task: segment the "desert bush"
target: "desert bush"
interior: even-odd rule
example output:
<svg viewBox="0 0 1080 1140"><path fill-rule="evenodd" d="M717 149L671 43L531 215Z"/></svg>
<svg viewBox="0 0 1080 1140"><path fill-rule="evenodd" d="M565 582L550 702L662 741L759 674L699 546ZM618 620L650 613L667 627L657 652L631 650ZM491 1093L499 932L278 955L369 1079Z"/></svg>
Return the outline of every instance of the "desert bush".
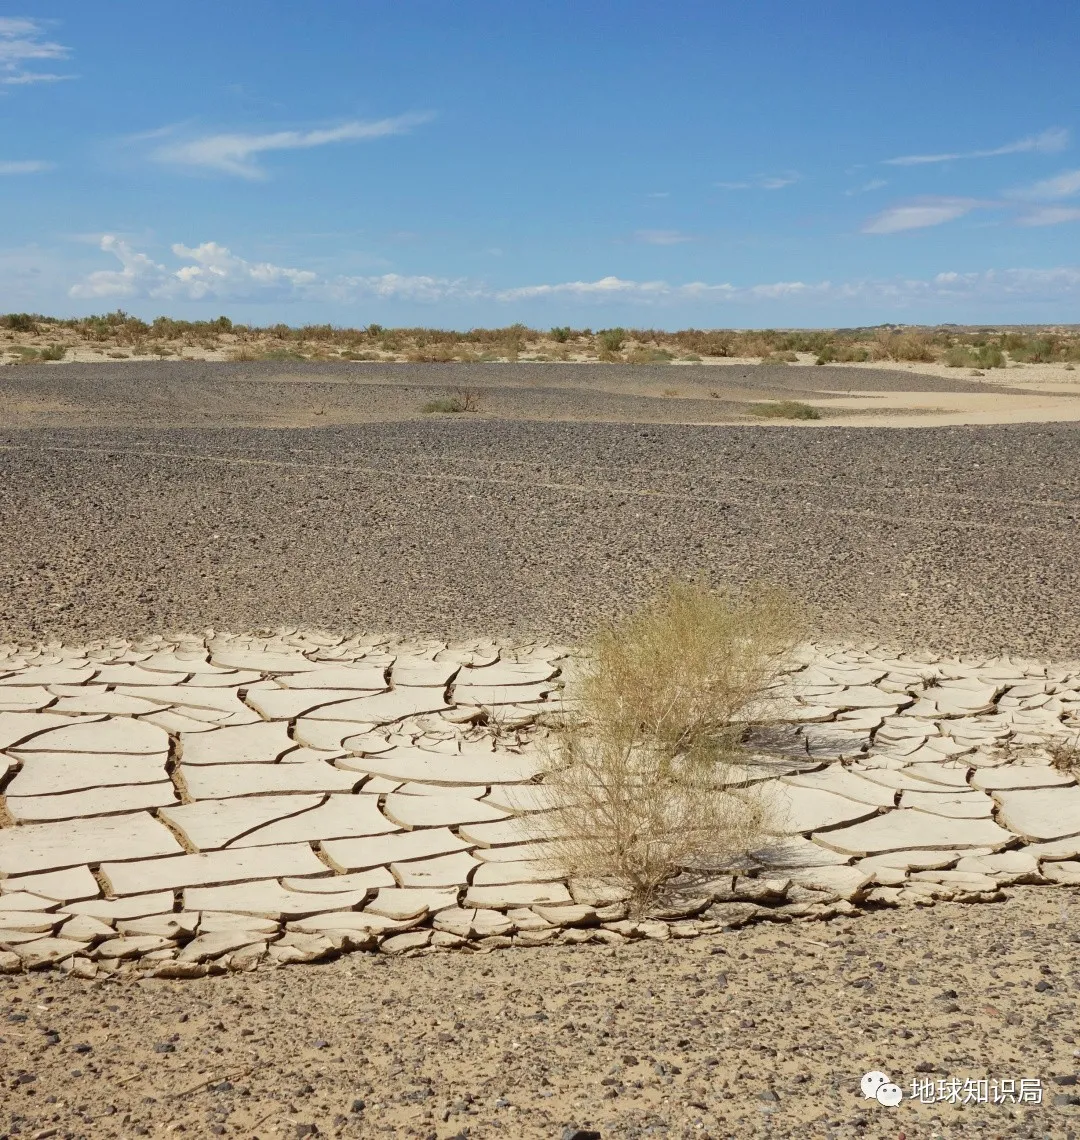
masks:
<svg viewBox="0 0 1080 1140"><path fill-rule="evenodd" d="M954 345L946 351L944 361L948 367L970 367L986 369L1005 367L1005 356L997 345L984 344L975 346L961 345Z"/></svg>
<svg viewBox="0 0 1080 1140"><path fill-rule="evenodd" d="M569 326L551 327L550 334L551 339L559 343L565 343L571 338L571 330Z"/></svg>
<svg viewBox="0 0 1080 1140"><path fill-rule="evenodd" d="M426 413L451 413L455 414L480 411L480 394L477 388L456 386L451 388L446 396L429 402L424 405L422 410Z"/></svg>
<svg viewBox="0 0 1080 1140"><path fill-rule="evenodd" d="M66 349L64 345L53 343L47 347L42 349L40 353L40 359L43 361L59 361L63 360L66 354Z"/></svg>
<svg viewBox="0 0 1080 1140"><path fill-rule="evenodd" d="M627 353L625 358L628 363L637 364L666 364L671 362L673 355L669 350L655 347L638 347Z"/></svg>
<svg viewBox="0 0 1080 1140"><path fill-rule="evenodd" d="M620 351L626 340L625 330L621 328L612 328L599 331L596 335L597 345L601 352L616 353Z"/></svg>
<svg viewBox="0 0 1080 1140"><path fill-rule="evenodd" d="M37 320L34 315L26 313L9 313L0 318L0 324L14 332L33 333L37 328Z"/></svg>
<svg viewBox="0 0 1080 1140"><path fill-rule="evenodd" d="M947 350L943 362L949 367L977 367L977 359L975 355L967 346L956 345Z"/></svg>
<svg viewBox="0 0 1080 1140"><path fill-rule="evenodd" d="M827 342L817 349L817 355L816 364L821 365L835 362L839 363L864 362L870 358L870 351L866 346L846 343Z"/></svg>
<svg viewBox="0 0 1080 1140"><path fill-rule="evenodd" d="M976 351L977 366L984 369L1005 368L1006 362L1005 355L997 344L986 344L978 347Z"/></svg>
<svg viewBox="0 0 1080 1140"><path fill-rule="evenodd" d="M788 401L767 402L751 404L748 409L749 414L762 418L773 419L816 420L821 418L820 412L812 406L799 401L788 400Z"/></svg>
<svg viewBox="0 0 1080 1140"><path fill-rule="evenodd" d="M739 761L742 723L753 715L755 701L775 675L783 656L801 631L796 609L785 595L764 589L741 599L694 584L673 583L637 613L603 626L586 647L586 667L580 683L580 718L552 736L552 770L547 779L554 793L556 832L552 858L561 873L577 878L611 880L629 892L635 913L645 913L680 873L716 870L760 843L772 820L770 803L750 788L741 788L731 766Z"/></svg>
<svg viewBox="0 0 1080 1140"><path fill-rule="evenodd" d="M882 338L881 343L890 358L897 361L914 362L934 362L938 356L936 345L930 334L918 332L894 334Z"/></svg>
<svg viewBox="0 0 1080 1140"><path fill-rule="evenodd" d="M1055 360L1058 354L1058 346L1051 338L1038 338L1029 341L1024 345L1011 350L1010 355L1014 361L1028 363L1046 363Z"/></svg>
<svg viewBox="0 0 1080 1140"><path fill-rule="evenodd" d="M761 356L760 364L778 364L797 363L798 357L795 352L787 351L774 351Z"/></svg>

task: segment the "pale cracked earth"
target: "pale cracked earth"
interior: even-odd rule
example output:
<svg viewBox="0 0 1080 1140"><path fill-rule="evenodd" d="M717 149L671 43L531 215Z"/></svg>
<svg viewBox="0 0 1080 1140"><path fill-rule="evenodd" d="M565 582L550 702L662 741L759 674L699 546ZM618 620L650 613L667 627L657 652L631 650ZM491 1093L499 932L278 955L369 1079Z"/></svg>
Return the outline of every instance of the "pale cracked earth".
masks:
<svg viewBox="0 0 1080 1140"><path fill-rule="evenodd" d="M152 638L71 648L0 646L0 912L2 1137L403 1136L433 1140L534 1137L1067 1137L1080 1135L1076 1022L1080 944L1075 918L1080 872L1080 791L1074 773L1053 766L1048 748L1080 731L1080 663L896 653L876 646L801 647L761 708L742 782L763 784L783 809L781 834L739 868L643 922L630 922L617 890L554 878L546 858L552 833L541 743L552 718L573 714L576 658L545 643L394 641L293 631L260 637ZM915 1077L1042 1079L1042 1103L881 1107L858 1096L861 1072L880 1067L906 1088Z"/></svg>
<svg viewBox="0 0 1080 1140"><path fill-rule="evenodd" d="M879 649L803 647L757 709L747 764L729 778L762 788L777 809L778 835L740 867L644 921L629 921L623 895L607 884L561 880L550 857L554 800L544 781L546 719L573 714L574 658L547 644L406 642L293 632L272 638L222 636L27 653L9 645L0 661L0 754L4 815L0 847L0 969L11 972L54 963L83 977L130 968L172 978L312 960L355 948L402 954L426 949L684 938L758 919L830 916L868 905L927 904L939 899L992 900L1013 883L1080 885L1080 791L1074 771L1053 766L1048 748L1080 734L1080 664L891 654Z"/></svg>

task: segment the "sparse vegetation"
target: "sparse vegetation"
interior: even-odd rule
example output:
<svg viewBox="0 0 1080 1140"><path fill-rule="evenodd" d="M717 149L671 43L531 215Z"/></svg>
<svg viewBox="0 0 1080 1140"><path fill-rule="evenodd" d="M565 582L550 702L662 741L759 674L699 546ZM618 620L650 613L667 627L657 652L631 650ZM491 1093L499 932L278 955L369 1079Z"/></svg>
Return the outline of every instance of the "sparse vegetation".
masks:
<svg viewBox="0 0 1080 1140"><path fill-rule="evenodd" d="M758 698L801 630L796 611L786 596L766 589L740 598L695 584L673 583L637 613L605 625L586 648L586 671L580 683L581 715L553 736L553 770L548 778L555 794L558 832L553 858L562 872L578 878L610 880L628 891L636 914L646 913L680 874L713 872L760 844L772 821L770 804L741 783L732 767L741 760L739 738Z"/></svg>
<svg viewBox="0 0 1080 1140"><path fill-rule="evenodd" d="M501 328L475 328L465 331L428 328L389 328L378 323L352 328L323 325L257 327L235 324L225 315L207 321L185 321L162 316L147 321L120 310L110 313L66 320L28 312L0 315L0 343L39 350L54 344L95 353L126 352L135 357L199 355L210 351L231 360L397 360L480 363L519 360L524 353L533 360L587 360L655 364L673 360L688 363L733 359L795 364L807 354L818 364L921 362L982 369L1005 367L1008 363L1074 365L1080 361L1080 326L922 327L891 325L816 330L632 329L617 327L596 331L559 325L543 333L519 323Z"/></svg>
<svg viewBox="0 0 1080 1140"><path fill-rule="evenodd" d="M1058 770L1080 777L1080 732L1069 738L1059 738L1050 743L1047 747L1052 766Z"/></svg>
<svg viewBox="0 0 1080 1140"><path fill-rule="evenodd" d="M599 331L596 335L596 342L600 352L616 353L621 350L627 338L626 331L621 328L612 328Z"/></svg>
<svg viewBox="0 0 1080 1140"><path fill-rule="evenodd" d="M766 419L817 420L821 418L819 410L812 406L799 401L787 400L788 401L767 402L751 404L748 409L749 414Z"/></svg>
<svg viewBox="0 0 1080 1140"><path fill-rule="evenodd" d="M944 356L944 361L948 367L964 367L984 369L1002 368L1006 366L1005 356L999 346L995 345L968 346L964 345L954 345L947 350Z"/></svg>
<svg viewBox="0 0 1080 1140"><path fill-rule="evenodd" d="M66 353L66 348L62 345L53 343L40 351L40 359L43 361L58 361L63 360Z"/></svg>
<svg viewBox="0 0 1080 1140"><path fill-rule="evenodd" d="M452 387L447 396L429 402L424 405L422 410L426 413L436 413L457 414L469 412L477 412L480 408L480 397L479 390L471 387Z"/></svg>

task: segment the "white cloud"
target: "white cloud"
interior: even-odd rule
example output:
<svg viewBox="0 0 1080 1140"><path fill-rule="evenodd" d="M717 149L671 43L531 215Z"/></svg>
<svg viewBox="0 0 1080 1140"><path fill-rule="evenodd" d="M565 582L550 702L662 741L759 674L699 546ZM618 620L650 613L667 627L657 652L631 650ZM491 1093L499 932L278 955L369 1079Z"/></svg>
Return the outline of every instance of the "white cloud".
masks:
<svg viewBox="0 0 1080 1140"><path fill-rule="evenodd" d="M865 223L861 232L868 234L890 234L910 230L936 226L962 217L975 208L986 204L976 199L958 198L928 198L907 205L891 207L879 213Z"/></svg>
<svg viewBox="0 0 1080 1140"><path fill-rule="evenodd" d="M1072 170L1034 184L1024 189L1013 192L1012 196L1024 198L1043 199L1058 199L1072 196L1080 192L1080 170Z"/></svg>
<svg viewBox="0 0 1080 1140"><path fill-rule="evenodd" d="M639 282L608 276L592 282L580 281L523 286L499 291L493 295L498 300L511 301L561 295L600 298L615 298L621 296L660 296L672 293L672 287L664 282Z"/></svg>
<svg viewBox="0 0 1080 1140"><path fill-rule="evenodd" d="M120 261L120 269L94 271L68 291L72 297L86 299L150 299L170 301L303 302L349 304L374 299L411 303L478 302L511 304L567 299L585 304L673 305L714 302L719 306L793 302L817 305L872 304L902 307L922 303L933 306L959 301L987 305L1011 301L1051 304L1080 299L1080 267L993 270L971 273L946 271L927 279L873 278L839 282L786 281L740 285L729 283L642 281L610 276L591 281L581 280L496 288L464 278L393 274L326 277L310 271L245 260L213 241L191 247L178 243L170 247L179 264L171 268L159 263L113 234L100 238L100 248Z"/></svg>
<svg viewBox="0 0 1080 1140"><path fill-rule="evenodd" d="M257 296L278 296L301 292L318 280L313 272L279 267L268 263L252 263L233 255L228 249L213 242L207 242L193 248L177 243L172 246L173 255L190 263L171 270L133 248L121 238L107 234L101 238L100 249L114 255L121 264L120 270L104 270L93 272L69 291L73 297L144 297L195 300L214 298L242 299Z"/></svg>
<svg viewBox="0 0 1080 1140"><path fill-rule="evenodd" d="M783 175L777 176L761 176L751 180L743 181L718 182L714 184L716 188L731 191L757 189L773 191L781 189L798 182L802 176L796 172L788 172Z"/></svg>
<svg viewBox="0 0 1080 1140"><path fill-rule="evenodd" d="M1017 225L1033 227L1061 224L1080 220L1080 208L1052 206L1037 207L1029 213L1021 216L1017 219Z"/></svg>
<svg viewBox="0 0 1080 1140"><path fill-rule="evenodd" d="M846 196L851 196L871 192L884 187L888 184L886 180L880 179L873 179L857 187L852 188L844 192Z"/></svg>
<svg viewBox="0 0 1080 1140"><path fill-rule="evenodd" d="M0 176L31 174L47 171L54 168L54 163L38 160L16 160L12 161L0 161Z"/></svg>
<svg viewBox="0 0 1080 1140"><path fill-rule="evenodd" d="M350 121L331 128L306 131L287 130L261 134L221 133L166 144L153 150L150 155L156 162L198 170L208 170L253 179L265 178L265 172L257 163L258 156L269 151L306 149L342 142L371 140L405 133L414 126L430 120L431 116L426 114L407 114L373 121ZM166 128L143 137L160 137L170 131Z"/></svg>
<svg viewBox="0 0 1080 1140"><path fill-rule="evenodd" d="M1056 153L1066 149L1069 144L1069 131L1062 128L1052 128L1035 135L1026 137L993 149L964 151L951 153L907 155L885 160L886 165L909 166L939 163L964 159L995 157L1020 153Z"/></svg>
<svg viewBox="0 0 1080 1140"><path fill-rule="evenodd" d="M644 244L660 246L667 246L685 243L694 240L692 236L676 230L664 229L644 229L635 231L634 236L635 240Z"/></svg>
<svg viewBox="0 0 1080 1140"><path fill-rule="evenodd" d="M0 17L0 85L11 86L60 81L71 77L50 72L29 70L33 66L44 60L61 60L69 57L70 51L64 45L45 39L45 25L42 21L25 17Z"/></svg>
<svg viewBox="0 0 1080 1140"><path fill-rule="evenodd" d="M474 291L465 280L391 274L368 277L321 277L313 272L261 262L249 262L216 242L205 242L192 248L176 242L170 250L183 263L174 269L160 264L113 234L100 237L100 248L120 261L121 269L94 271L68 291L73 298L144 298L196 301L212 299L240 301L300 300L343 301L361 297L389 297L417 301L434 301L472 296Z"/></svg>

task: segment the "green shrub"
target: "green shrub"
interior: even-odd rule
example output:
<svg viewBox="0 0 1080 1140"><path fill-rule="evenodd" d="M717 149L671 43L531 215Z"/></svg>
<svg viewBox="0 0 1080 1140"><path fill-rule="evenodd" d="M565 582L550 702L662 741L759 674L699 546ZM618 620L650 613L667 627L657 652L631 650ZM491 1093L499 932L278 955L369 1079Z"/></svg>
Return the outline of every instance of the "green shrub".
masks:
<svg viewBox="0 0 1080 1140"><path fill-rule="evenodd" d="M967 346L957 345L948 349L943 360L947 366L956 368L977 366L977 357Z"/></svg>
<svg viewBox="0 0 1080 1140"><path fill-rule="evenodd" d="M66 352L65 346L54 343L41 350L39 358L43 361L59 361L64 359Z"/></svg>
<svg viewBox="0 0 1080 1140"><path fill-rule="evenodd" d="M762 418L774 419L817 420L821 418L819 410L810 405L798 401L788 400L784 401L751 404L748 409L749 414Z"/></svg>
<svg viewBox="0 0 1080 1140"><path fill-rule="evenodd" d="M550 334L550 338L559 343L566 343L571 337L571 330L569 326L551 327Z"/></svg>
<svg viewBox="0 0 1080 1140"><path fill-rule="evenodd" d="M1029 342L1024 346L1016 348L1010 352L1012 359L1018 362L1033 363L1044 363L1053 361L1057 355L1057 345L1049 339L1036 339Z"/></svg>
<svg viewBox="0 0 1080 1140"><path fill-rule="evenodd" d="M626 340L626 334L624 329L619 327L599 331L596 335L597 343L601 351L611 353L617 353L623 346Z"/></svg>
<svg viewBox="0 0 1080 1140"><path fill-rule="evenodd" d="M10 313L0 318L0 322L7 328L15 332L34 333L38 324L33 315L26 313Z"/></svg>

